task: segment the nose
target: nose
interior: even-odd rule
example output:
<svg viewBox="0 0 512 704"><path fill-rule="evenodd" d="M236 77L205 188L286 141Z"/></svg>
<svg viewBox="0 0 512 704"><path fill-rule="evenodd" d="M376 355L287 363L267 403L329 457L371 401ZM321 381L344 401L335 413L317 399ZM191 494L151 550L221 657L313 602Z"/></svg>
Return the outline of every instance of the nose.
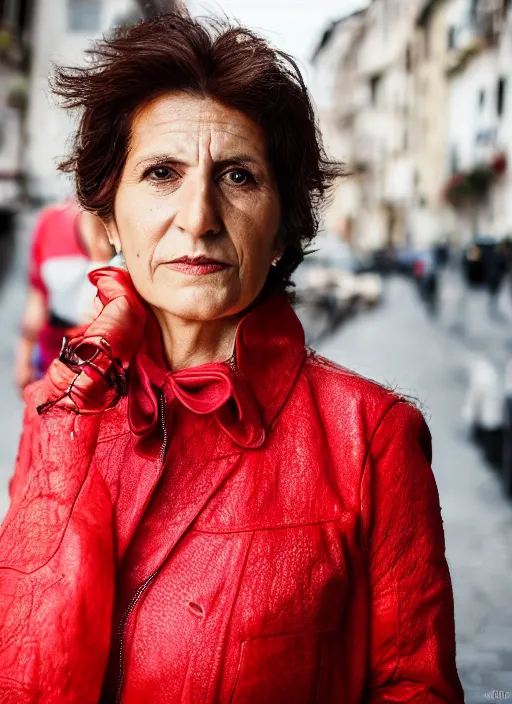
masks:
<svg viewBox="0 0 512 704"><path fill-rule="evenodd" d="M222 228L222 226L215 199L214 186L205 173L194 177L190 176L180 188L181 193L178 208L174 220L174 225L184 233L195 238L199 238L214 234L218 234Z"/></svg>

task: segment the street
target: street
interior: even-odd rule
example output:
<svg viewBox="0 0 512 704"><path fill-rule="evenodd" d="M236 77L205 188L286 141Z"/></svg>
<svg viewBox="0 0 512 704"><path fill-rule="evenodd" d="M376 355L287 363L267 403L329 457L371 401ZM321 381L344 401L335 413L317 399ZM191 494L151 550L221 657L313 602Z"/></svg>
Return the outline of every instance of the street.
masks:
<svg viewBox="0 0 512 704"><path fill-rule="evenodd" d="M512 504L503 497L497 476L482 460L479 452L469 441L461 419L461 412L466 386L464 364L468 354L468 336L458 336L450 332L448 321L431 320L419 302L411 284L404 279L391 279L386 282L384 303L378 308L361 314L345 324L331 337L318 346L318 351L336 362L418 399L432 431L434 447L434 469L439 489L446 535L447 553L454 585L459 669L468 704L481 704L491 697L484 696L496 690L512 693ZM2 388L0 462L0 513L4 513L8 504L7 485L14 464L21 421L22 404L12 382L12 365L25 288L26 253L34 215L26 214L21 219L12 265L4 278L0 292L0 322L3 333L0 343L0 383ZM507 336L503 334L503 350L507 349Z"/></svg>

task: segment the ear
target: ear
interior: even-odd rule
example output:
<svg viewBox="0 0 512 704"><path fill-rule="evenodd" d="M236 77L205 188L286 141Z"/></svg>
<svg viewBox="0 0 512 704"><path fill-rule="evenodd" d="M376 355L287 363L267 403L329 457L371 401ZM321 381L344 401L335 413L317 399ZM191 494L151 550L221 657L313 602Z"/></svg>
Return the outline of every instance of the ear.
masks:
<svg viewBox="0 0 512 704"><path fill-rule="evenodd" d="M122 250L121 240L119 234L118 228L114 218L113 217L103 221L104 226L107 232L109 242L114 248L118 255Z"/></svg>

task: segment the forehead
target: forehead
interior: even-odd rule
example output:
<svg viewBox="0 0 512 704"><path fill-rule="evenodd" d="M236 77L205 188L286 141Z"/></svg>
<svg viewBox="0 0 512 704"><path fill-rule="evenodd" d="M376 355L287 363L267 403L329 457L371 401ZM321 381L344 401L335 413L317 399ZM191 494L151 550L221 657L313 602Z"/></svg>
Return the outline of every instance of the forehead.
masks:
<svg viewBox="0 0 512 704"><path fill-rule="evenodd" d="M132 122L130 148L131 156L156 149L173 150L173 156L208 148L214 157L228 151L249 151L252 155L264 158L266 154L266 142L263 130L253 119L242 112L213 99L179 93L171 93L152 100L137 112Z"/></svg>

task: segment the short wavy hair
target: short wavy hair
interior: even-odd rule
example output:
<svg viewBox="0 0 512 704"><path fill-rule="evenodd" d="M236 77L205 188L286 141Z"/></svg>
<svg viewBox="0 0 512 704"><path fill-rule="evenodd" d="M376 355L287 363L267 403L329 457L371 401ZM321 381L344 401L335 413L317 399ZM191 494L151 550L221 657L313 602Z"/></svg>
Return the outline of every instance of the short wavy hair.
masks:
<svg viewBox="0 0 512 704"><path fill-rule="evenodd" d="M155 97L175 91L213 98L248 115L262 127L267 139L267 154L279 191L282 213L278 241L284 253L278 265L271 268L266 288L285 288L290 285L291 274L304 258L305 250L318 231L320 205L343 171L340 164L326 157L311 100L298 66L290 56L272 47L266 40L247 29L218 18L194 18L182 12L163 14L132 25L119 27L87 50L85 65L76 67L55 67L52 83L53 92L60 97L65 108L80 111L81 116L69 155L60 165L61 170L74 174L77 197L84 208L105 219L113 215L115 197L129 147L132 120L139 109Z"/></svg>

